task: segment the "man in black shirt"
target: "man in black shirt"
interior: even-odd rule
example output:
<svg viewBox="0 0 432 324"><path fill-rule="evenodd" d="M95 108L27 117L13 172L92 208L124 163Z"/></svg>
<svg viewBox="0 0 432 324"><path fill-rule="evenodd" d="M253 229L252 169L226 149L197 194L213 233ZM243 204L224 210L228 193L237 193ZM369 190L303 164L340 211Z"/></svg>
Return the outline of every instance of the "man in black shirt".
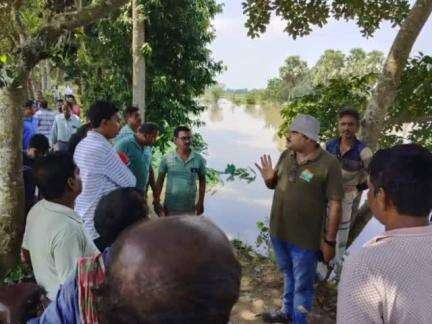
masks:
<svg viewBox="0 0 432 324"><path fill-rule="evenodd" d="M47 154L49 149L49 144L48 140L44 135L40 134L36 134L31 137L28 150L23 151L23 176L25 192L25 216L37 200L35 196L35 189L36 187L33 176L33 165L36 159Z"/></svg>

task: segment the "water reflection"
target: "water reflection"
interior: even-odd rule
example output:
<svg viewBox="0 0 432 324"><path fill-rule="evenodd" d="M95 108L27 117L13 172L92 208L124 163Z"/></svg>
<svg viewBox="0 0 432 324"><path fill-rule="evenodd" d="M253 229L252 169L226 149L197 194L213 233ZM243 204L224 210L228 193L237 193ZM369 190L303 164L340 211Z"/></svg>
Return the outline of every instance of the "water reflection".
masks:
<svg viewBox="0 0 432 324"><path fill-rule="evenodd" d="M211 105L203 115L202 119L206 123L199 131L208 145L208 153L206 157L209 167L219 170L225 170L226 165L231 163L238 167L250 167L255 169L254 164L263 153L270 154L276 162L285 143L276 136L277 129L282 122L282 118L275 107L271 108L256 106L237 106L226 100L220 100L218 105ZM237 178L233 181L226 181L227 176L222 176L223 186L218 186L206 200L206 215L213 220L232 238L238 238L254 246L258 232L256 223L268 217L272 200L272 191L267 189L260 177L249 184L245 181Z"/></svg>

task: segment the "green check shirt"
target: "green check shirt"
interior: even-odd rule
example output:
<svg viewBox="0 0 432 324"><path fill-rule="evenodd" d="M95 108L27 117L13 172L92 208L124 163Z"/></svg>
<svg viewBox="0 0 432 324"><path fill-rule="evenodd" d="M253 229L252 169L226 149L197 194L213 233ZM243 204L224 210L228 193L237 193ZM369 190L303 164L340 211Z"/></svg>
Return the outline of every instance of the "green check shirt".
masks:
<svg viewBox="0 0 432 324"><path fill-rule="evenodd" d="M118 152L122 152L126 154L129 159L130 163L128 166L131 171L137 179L136 187L140 189L145 191L148 183L152 157L152 148L149 146L141 146L136 140L135 136L130 136L124 138L117 142L116 141L115 147Z"/></svg>
<svg viewBox="0 0 432 324"><path fill-rule="evenodd" d="M176 152L169 153L163 157L159 169L159 173L163 173L167 175L167 182L165 198L165 206L169 213L190 213L195 211L196 194L197 190L196 182L199 178L199 176L203 177L206 173L206 163L204 158L199 154L192 151L188 159L185 161L178 156Z"/></svg>

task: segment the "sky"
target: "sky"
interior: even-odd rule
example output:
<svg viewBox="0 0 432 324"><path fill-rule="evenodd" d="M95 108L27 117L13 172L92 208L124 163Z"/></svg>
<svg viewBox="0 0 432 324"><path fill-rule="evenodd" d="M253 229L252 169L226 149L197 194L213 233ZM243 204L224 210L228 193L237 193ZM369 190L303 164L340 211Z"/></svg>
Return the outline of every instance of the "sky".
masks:
<svg viewBox="0 0 432 324"><path fill-rule="evenodd" d="M246 19L242 12L241 0L219 1L224 4L223 13L217 15L213 23L215 30L216 38L210 46L214 59L223 61L226 70L217 76L217 81L230 89L255 88L265 88L267 80L278 75L279 68L287 57L293 55L298 55L312 66L326 49L335 49L347 53L353 48L361 48L367 51L378 50L387 53L390 48L398 29L392 28L390 23L383 23L378 31L370 38L362 37L359 29L353 21L349 22L332 20L322 28L317 28L309 35L294 41L288 34L283 31L284 23L277 17L273 17L265 33L259 38L252 39L247 36L247 31L244 25ZM416 55L419 51L432 56L432 18L431 16L417 39L411 55Z"/></svg>

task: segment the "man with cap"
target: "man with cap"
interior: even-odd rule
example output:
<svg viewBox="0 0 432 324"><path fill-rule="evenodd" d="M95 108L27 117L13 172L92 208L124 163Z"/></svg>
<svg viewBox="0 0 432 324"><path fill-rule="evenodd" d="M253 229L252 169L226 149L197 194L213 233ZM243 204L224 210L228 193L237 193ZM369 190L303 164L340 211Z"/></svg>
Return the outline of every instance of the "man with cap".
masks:
<svg viewBox="0 0 432 324"><path fill-rule="evenodd" d="M281 155L274 169L269 155L262 155L260 165L256 164L268 188L275 190L271 211L270 222L270 234L278 265L284 276L283 306L281 310L262 314L264 322L295 323L307 323L307 314L311 309L314 297L314 282L317 262L320 254L325 262L329 262L334 256L335 252L336 237L341 215L341 201L343 194L341 168L336 158L329 153L321 149L318 143L320 126L319 121L310 115L298 115L291 124L287 138L287 149Z"/></svg>

